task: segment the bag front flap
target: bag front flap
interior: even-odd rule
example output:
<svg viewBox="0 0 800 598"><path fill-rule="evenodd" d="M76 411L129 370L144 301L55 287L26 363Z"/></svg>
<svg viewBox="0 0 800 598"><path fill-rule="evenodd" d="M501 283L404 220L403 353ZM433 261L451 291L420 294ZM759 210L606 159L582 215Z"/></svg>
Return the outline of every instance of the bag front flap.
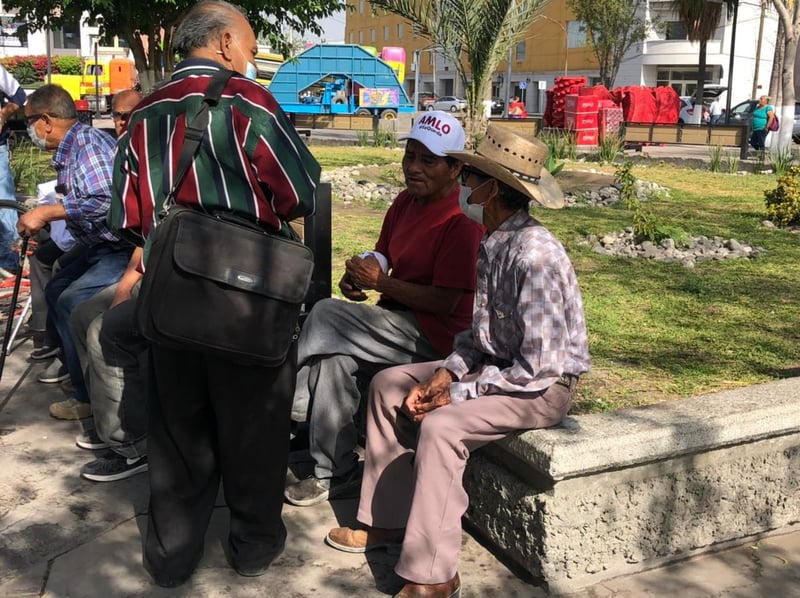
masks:
<svg viewBox="0 0 800 598"><path fill-rule="evenodd" d="M235 288L291 303L302 303L310 285L314 265L312 251L302 244L258 230L225 221L195 210L185 210L175 215L177 230L173 257L176 267L188 273L221 283Z"/></svg>

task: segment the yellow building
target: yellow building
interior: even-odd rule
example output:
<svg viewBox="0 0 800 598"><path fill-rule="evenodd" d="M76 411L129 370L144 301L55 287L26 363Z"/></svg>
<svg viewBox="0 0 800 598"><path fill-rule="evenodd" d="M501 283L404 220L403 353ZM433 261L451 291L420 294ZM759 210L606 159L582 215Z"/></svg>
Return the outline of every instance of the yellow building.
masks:
<svg viewBox="0 0 800 598"><path fill-rule="evenodd" d="M516 95L524 100L529 112L542 112L545 106L544 90L552 86L554 78L566 74L571 76L584 75L592 82L597 79L598 69L596 58L586 43L586 36L564 0L554 0L545 6L539 19L533 23L524 36L511 49L510 86L508 79L508 65L506 61L500 63L492 81L492 95L503 98ZM350 9L346 11L345 42L381 48L385 46L402 46L406 52L406 75L404 84L409 95L413 95L416 76L414 61L416 51L420 51L419 79L421 92L432 92L439 96L454 95L463 97L464 90L453 64L437 51L430 41L416 33L412 23L396 15L379 10L375 14L368 0L346 0Z"/></svg>

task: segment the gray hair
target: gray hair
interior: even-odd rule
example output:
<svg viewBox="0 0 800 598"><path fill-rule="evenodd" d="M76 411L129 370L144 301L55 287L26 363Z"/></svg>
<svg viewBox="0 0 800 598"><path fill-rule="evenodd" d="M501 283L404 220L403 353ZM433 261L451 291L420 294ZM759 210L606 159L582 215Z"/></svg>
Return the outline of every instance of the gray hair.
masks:
<svg viewBox="0 0 800 598"><path fill-rule="evenodd" d="M232 25L234 15L239 14L246 17L246 12L240 7L223 0L203 0L191 8L177 27L173 37L172 48L183 57L188 56L192 50L206 47L212 41L219 38L225 29Z"/></svg>
<svg viewBox="0 0 800 598"><path fill-rule="evenodd" d="M70 119L77 119L77 112L75 104L69 93L61 86L54 84L46 84L35 90L28 98L26 104L29 105L33 113L41 114L45 113L55 118Z"/></svg>

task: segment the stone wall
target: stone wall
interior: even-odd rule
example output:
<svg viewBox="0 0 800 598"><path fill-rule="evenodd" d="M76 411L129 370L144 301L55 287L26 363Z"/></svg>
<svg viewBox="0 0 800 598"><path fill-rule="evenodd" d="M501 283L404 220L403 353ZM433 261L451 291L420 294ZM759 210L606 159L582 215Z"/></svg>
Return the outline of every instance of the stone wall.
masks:
<svg viewBox="0 0 800 598"><path fill-rule="evenodd" d="M480 450L471 459L464 479L472 501L466 518L478 533L533 575L544 579L553 593L567 593L612 577L654 567L799 523L800 514L800 379L787 380L613 413L569 418L563 427L524 433Z"/></svg>

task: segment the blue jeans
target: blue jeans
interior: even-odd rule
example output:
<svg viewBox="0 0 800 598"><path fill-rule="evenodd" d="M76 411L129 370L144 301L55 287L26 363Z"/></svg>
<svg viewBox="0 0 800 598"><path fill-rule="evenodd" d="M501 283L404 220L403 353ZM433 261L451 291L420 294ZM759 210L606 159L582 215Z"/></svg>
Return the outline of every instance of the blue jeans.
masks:
<svg viewBox="0 0 800 598"><path fill-rule="evenodd" d="M72 333L70 317L74 308L108 286L118 282L124 272L133 250L132 246L118 249L107 243L103 243L87 249L79 256L57 272L46 286L45 295L50 315L60 338L64 361L75 389L75 398L79 401L89 403L89 397L85 383L78 353Z"/></svg>
<svg viewBox="0 0 800 598"><path fill-rule="evenodd" d="M9 209L0 209L0 267L9 270L16 272L19 264L19 255L11 249L19 237L16 227L18 216L16 211ZM8 146L4 143L0 147L0 199L16 200L15 183L10 167Z"/></svg>

